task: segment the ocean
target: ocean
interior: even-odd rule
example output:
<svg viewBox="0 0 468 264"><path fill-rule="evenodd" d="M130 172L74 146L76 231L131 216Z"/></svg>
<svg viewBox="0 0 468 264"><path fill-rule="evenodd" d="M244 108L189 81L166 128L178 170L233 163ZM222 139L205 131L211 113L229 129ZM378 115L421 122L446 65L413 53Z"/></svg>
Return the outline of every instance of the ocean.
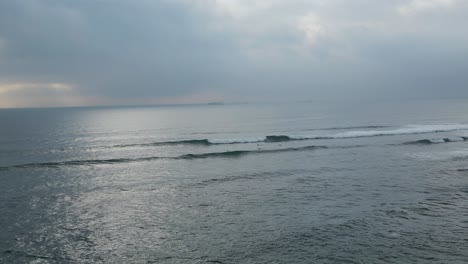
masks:
<svg viewBox="0 0 468 264"><path fill-rule="evenodd" d="M128 107L0 109L0 263L389 263L468 263L468 101L439 100L348 104L320 102Z"/></svg>

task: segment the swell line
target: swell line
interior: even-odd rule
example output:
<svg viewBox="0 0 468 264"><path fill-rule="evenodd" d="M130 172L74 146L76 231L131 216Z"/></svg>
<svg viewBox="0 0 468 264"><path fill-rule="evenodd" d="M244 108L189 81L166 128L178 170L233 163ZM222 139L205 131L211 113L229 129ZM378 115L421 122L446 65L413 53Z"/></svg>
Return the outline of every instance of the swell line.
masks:
<svg viewBox="0 0 468 264"><path fill-rule="evenodd" d="M156 142L146 143L126 144L115 145L111 147L120 148L128 147L143 146L160 146L169 145L167 146L174 145L200 145L205 146L213 144L207 139L194 139L190 140L170 141Z"/></svg>
<svg viewBox="0 0 468 264"><path fill-rule="evenodd" d="M57 162L35 163L23 164L10 166L0 167L0 170L5 170L25 168L42 168L40 167L54 168L66 166L98 165L107 164L115 164L136 162L156 160L161 159L184 160L215 158L237 158L246 155L275 153L299 151L307 151L328 148L325 146L307 146L303 147L260 150L242 150L219 152L188 154L172 157L163 157L159 156L136 158L123 158L105 159L83 160L73 160Z"/></svg>
<svg viewBox="0 0 468 264"><path fill-rule="evenodd" d="M238 157L249 154L256 154L277 153L284 152L303 151L321 149L328 148L325 146L304 146L306 147L290 148L275 149L261 150L239 150L235 151L215 152L210 153L192 154L187 154L176 157L175 159L203 159L207 158L226 157Z"/></svg>

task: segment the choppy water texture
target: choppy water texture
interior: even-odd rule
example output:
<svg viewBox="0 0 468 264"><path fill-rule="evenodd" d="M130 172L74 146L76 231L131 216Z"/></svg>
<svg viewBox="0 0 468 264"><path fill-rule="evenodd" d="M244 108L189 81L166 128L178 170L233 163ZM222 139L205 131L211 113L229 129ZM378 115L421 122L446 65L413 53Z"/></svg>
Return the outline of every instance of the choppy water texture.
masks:
<svg viewBox="0 0 468 264"><path fill-rule="evenodd" d="M321 103L189 106L171 107L36 109L0 110L0 263L468 263L468 102L438 102L411 103L340 107Z"/></svg>

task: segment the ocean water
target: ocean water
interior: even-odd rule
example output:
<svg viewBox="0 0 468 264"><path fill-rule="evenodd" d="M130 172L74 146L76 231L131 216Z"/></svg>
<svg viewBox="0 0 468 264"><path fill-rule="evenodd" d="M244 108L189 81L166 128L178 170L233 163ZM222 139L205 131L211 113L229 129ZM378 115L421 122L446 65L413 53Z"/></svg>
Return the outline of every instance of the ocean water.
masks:
<svg viewBox="0 0 468 264"><path fill-rule="evenodd" d="M295 103L153 107L65 108L59 109L0 109L0 263L468 263L468 101L426 101L419 102L359 104Z"/></svg>

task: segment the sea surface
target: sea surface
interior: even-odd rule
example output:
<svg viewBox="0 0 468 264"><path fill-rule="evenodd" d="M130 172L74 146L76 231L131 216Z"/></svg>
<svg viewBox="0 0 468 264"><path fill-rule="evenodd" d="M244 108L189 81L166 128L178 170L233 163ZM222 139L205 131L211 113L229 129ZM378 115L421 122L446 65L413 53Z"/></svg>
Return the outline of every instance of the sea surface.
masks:
<svg viewBox="0 0 468 264"><path fill-rule="evenodd" d="M468 101L442 101L342 104L325 102L186 106L19 109L0 109L0 263L335 263L468 263Z"/></svg>

